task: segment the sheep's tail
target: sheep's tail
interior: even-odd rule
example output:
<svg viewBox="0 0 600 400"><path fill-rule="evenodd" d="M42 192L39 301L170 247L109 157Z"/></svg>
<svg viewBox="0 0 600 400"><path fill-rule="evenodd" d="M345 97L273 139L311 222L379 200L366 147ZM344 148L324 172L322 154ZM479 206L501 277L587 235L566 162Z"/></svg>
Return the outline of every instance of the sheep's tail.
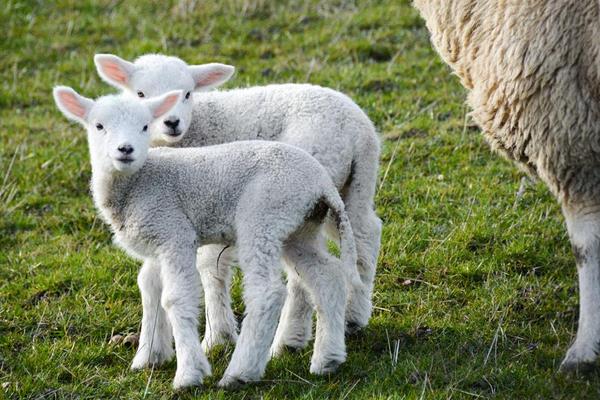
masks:
<svg viewBox="0 0 600 400"><path fill-rule="evenodd" d="M335 219L340 239L340 258L343 265L348 273L347 277L351 285L355 286L361 283L357 268L357 255L354 235L352 229L344 204L338 192L331 184L331 190L326 190L324 194L323 201L328 207L332 215Z"/></svg>

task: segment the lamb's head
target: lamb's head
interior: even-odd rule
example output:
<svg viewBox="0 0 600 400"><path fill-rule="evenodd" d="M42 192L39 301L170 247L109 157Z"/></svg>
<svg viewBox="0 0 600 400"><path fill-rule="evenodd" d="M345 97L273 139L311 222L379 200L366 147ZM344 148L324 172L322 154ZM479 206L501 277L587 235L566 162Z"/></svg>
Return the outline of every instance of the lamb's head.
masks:
<svg viewBox="0 0 600 400"><path fill-rule="evenodd" d="M97 70L101 78L111 85L142 98L162 95L170 91L177 90L183 90L183 97L172 109L161 118L156 120L150 127L152 145L165 145L178 142L183 137L190 127L192 116L192 92L197 91L207 90L218 86L225 82L233 75L234 67L222 64L214 63L190 66L180 59L176 57L154 54L141 56L132 63L110 54L97 54L94 58Z"/></svg>
<svg viewBox="0 0 600 400"><path fill-rule="evenodd" d="M149 126L155 119L160 118L169 111L180 99L182 95L181 91L170 92L158 97L140 100L126 93L101 97L96 100L91 100L80 95L71 88L62 86L56 86L53 91L54 98L58 107L67 118L80 123L86 128L88 135L88 141L93 168L110 173L133 174L144 164L147 156L150 140Z"/></svg>

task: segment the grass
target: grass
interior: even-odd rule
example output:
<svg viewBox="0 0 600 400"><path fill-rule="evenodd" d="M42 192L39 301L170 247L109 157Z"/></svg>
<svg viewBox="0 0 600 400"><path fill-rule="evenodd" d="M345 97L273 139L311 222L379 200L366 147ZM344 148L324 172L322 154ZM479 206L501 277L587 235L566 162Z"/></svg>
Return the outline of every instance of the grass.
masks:
<svg viewBox="0 0 600 400"><path fill-rule="evenodd" d="M378 399L457 398L597 398L600 394L600 375L567 377L555 373L575 331L577 315L576 271L557 204L541 184L531 184L517 197L522 175L515 167L490 152L478 130L471 125L464 102L465 92L431 48L425 26L407 0L323 1L288 1L243 0L158 2L19 1L7 0L0 4L0 177L0 398L260 398L269 399L374 398ZM258 85L274 82L309 82L335 88L349 94L369 114L384 138L377 206L385 225L374 298L375 313L367 330L348 339L348 360L335 375L314 377L308 371L311 349L271 361L263 382L230 394L215 388L233 349L225 345L209 355L215 373L203 387L175 395L170 387L176 364L136 374L128 370L135 349L107 344L113 333L127 334L139 330L141 307L135 280L138 265L112 245L108 229L98 219L88 192L90 169L83 129L68 123L55 108L50 95L53 84L69 84L90 97L111 91L97 78L92 59L95 52L111 52L130 59L147 52L173 53L192 63L219 61L238 66L236 77L227 87ZM234 293L236 311L242 310L238 276Z"/></svg>

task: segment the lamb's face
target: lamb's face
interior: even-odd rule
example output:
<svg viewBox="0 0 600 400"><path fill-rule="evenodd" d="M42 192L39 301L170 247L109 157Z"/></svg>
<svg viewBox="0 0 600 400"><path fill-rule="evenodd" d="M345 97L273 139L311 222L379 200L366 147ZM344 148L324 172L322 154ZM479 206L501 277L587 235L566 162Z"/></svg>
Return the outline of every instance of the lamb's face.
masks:
<svg viewBox="0 0 600 400"><path fill-rule="evenodd" d="M184 94L181 100L167 113L162 117L155 120L150 127L152 141L155 145L175 143L179 141L188 130L191 123L192 111L192 93L195 87L195 83L185 63L178 59L170 57L152 57L139 59L135 64L136 68L130 77L127 91L141 98L158 96L174 90L181 90Z"/></svg>
<svg viewBox="0 0 600 400"><path fill-rule="evenodd" d="M150 142L149 126L157 119L161 118L171 110L181 97L181 91L170 92L162 96L141 101L127 93L102 97L94 101L78 95L73 89L65 87L56 87L53 94L58 107L67 117L80 123L85 127L88 133L88 140L93 168L109 173L133 174L145 163Z"/></svg>
<svg viewBox="0 0 600 400"><path fill-rule="evenodd" d="M100 168L110 171L114 170L124 174L131 174L137 171L142 166L146 159L148 151L150 139L148 128L153 119L149 109L145 105L133 98L121 95L101 98L97 100L90 111L87 123L88 138L92 159Z"/></svg>
<svg viewBox="0 0 600 400"><path fill-rule="evenodd" d="M115 55L95 55L96 67L101 77L110 84L141 98L159 96L174 90L181 90L183 95L180 101L167 113L162 117L154 121L149 127L152 145L166 145L178 142L188 131L192 121L192 114L193 102L192 95L193 91L206 90L217 86L228 80L234 72L234 67L217 63L194 66L189 66L179 58L155 54L146 55L139 58L133 63L123 60Z"/></svg>

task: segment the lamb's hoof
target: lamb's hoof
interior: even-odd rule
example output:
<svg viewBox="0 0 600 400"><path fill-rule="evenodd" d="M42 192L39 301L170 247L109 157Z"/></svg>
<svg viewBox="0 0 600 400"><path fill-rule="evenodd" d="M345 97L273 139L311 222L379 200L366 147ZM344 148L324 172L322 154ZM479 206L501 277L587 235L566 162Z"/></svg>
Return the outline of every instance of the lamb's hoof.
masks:
<svg viewBox="0 0 600 400"><path fill-rule="evenodd" d="M372 303L369 297L359 292L353 294L347 306L345 315L346 325L346 333L349 334L356 332L368 325L372 312Z"/></svg>
<svg viewBox="0 0 600 400"><path fill-rule="evenodd" d="M201 386L203 382L203 378L210 375L210 373L207 374L206 375L202 369L188 369L182 372L178 367L173 383L173 388L176 390L180 390L191 387Z"/></svg>
<svg viewBox="0 0 600 400"><path fill-rule="evenodd" d="M174 350L170 347L166 347L160 351L153 351L150 353L142 349L138 350L132 362L131 369L132 371L136 371L140 370L154 366L160 366L168 362L173 358L175 354Z"/></svg>
<svg viewBox="0 0 600 400"><path fill-rule="evenodd" d="M229 375L224 375L220 381L219 380L218 386L226 390L236 390L246 385L248 382L244 379L240 377Z"/></svg>
<svg viewBox="0 0 600 400"><path fill-rule="evenodd" d="M306 344L300 344L302 345L294 344L287 344L280 347L281 351L279 352L284 353L282 352L296 353L301 352L306 346Z"/></svg>
<svg viewBox="0 0 600 400"><path fill-rule="evenodd" d="M201 347L205 354L208 354L212 348L213 349L216 346L225 342L218 340L207 340L205 337L201 343Z"/></svg>
<svg viewBox="0 0 600 400"><path fill-rule="evenodd" d="M317 375L322 375L329 374L335 372L338 368L343 362L343 360L329 359L330 360L316 361L312 361L310 368L310 373Z"/></svg>
<svg viewBox="0 0 600 400"><path fill-rule="evenodd" d="M215 346L228 343L235 344L237 340L238 334L232 334L226 333L228 334L206 335L205 336L201 344L202 349L207 355Z"/></svg>
<svg viewBox="0 0 600 400"><path fill-rule="evenodd" d="M354 321L347 321L345 329L345 333L348 335L352 335L357 333L363 329L367 324L365 323L361 323Z"/></svg>
<svg viewBox="0 0 600 400"><path fill-rule="evenodd" d="M273 347L271 350L270 354L272 358L281 356L282 354L287 353L298 353L302 351L306 346L307 344L302 343L304 344L281 344Z"/></svg>
<svg viewBox="0 0 600 400"><path fill-rule="evenodd" d="M579 374L577 373L586 374L592 372L596 366L595 362L597 357L594 348L590 349L574 344L568 351L558 370L562 373L573 374Z"/></svg>

